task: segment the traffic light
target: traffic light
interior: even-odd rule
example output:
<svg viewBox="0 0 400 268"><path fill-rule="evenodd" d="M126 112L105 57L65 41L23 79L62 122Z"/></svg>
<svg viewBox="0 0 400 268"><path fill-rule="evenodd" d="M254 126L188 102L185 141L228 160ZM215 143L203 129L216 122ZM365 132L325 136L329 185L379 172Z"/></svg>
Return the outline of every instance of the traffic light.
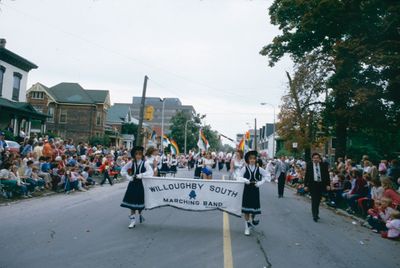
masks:
<svg viewBox="0 0 400 268"><path fill-rule="evenodd" d="M144 119L148 121L152 121L153 120L154 108L153 106L146 106L145 109Z"/></svg>

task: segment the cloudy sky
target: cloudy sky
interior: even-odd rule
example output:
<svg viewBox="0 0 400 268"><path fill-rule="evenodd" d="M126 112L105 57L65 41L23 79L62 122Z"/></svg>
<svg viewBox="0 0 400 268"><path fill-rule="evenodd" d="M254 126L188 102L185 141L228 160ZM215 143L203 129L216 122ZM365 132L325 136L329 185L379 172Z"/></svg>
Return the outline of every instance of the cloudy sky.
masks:
<svg viewBox="0 0 400 268"><path fill-rule="evenodd" d="M268 8L273 0L86 0L0 0L0 37L7 39L7 48L38 64L39 68L30 73L28 87L37 82L52 86L60 82L77 82L87 89L109 89L112 102L131 102L131 97L141 95L144 74L150 77L147 96L180 98L184 104L193 105L197 112L207 114L206 123L221 133L234 138L236 133L242 133L248 128L246 122L253 123L255 117L260 125L273 120L273 107L261 106L259 102L267 102L278 107L286 87L285 70L291 71L291 62L287 58L272 68L268 67L267 59L258 53L280 31L269 23Z"/></svg>

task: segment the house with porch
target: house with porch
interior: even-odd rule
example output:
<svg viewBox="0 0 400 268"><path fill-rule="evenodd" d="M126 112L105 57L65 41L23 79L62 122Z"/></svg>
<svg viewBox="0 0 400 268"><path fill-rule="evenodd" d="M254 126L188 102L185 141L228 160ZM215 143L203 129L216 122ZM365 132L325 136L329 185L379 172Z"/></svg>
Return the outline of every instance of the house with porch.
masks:
<svg viewBox="0 0 400 268"><path fill-rule="evenodd" d="M28 73L33 69L39 68L38 66L26 59L11 51L6 48L6 39L0 39L0 130L8 130L15 136L25 136L29 137L32 131L32 122L37 122L37 127L39 132L44 132L47 115L37 111L32 105L26 102L26 93Z"/></svg>

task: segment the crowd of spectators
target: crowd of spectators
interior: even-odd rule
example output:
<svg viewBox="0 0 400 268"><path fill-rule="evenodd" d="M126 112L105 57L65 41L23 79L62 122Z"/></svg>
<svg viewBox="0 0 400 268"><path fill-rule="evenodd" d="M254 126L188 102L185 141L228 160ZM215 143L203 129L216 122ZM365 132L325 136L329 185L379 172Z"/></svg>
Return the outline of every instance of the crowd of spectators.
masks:
<svg viewBox="0 0 400 268"><path fill-rule="evenodd" d="M380 233L382 237L396 239L400 238L400 166L398 160L394 159L390 161L383 160L375 164L370 161L367 155L364 155L361 162L357 163L351 159L345 159L339 158L336 163L330 165L330 181L331 179L330 191L326 192L325 199L328 206L345 209L348 213L365 218L373 232ZM286 161L289 168L287 179L287 183L297 188L298 195L306 195L303 182L306 163L302 160L288 159Z"/></svg>
<svg viewBox="0 0 400 268"><path fill-rule="evenodd" d="M5 197L10 197L14 195L19 195L25 198L32 197L35 193L46 191L64 192L68 194L73 191L86 191L92 186L96 184L94 177L99 178L98 181L101 186L108 180L110 186L118 179L118 175L121 168L130 159L130 155L127 149L113 147L107 148L100 145L96 146L90 146L84 143L74 144L72 140L64 140L45 137L43 138L31 138L27 139L22 143L19 151L10 150L4 142L0 142L0 185L2 193ZM0 134L0 140L4 140Z"/></svg>

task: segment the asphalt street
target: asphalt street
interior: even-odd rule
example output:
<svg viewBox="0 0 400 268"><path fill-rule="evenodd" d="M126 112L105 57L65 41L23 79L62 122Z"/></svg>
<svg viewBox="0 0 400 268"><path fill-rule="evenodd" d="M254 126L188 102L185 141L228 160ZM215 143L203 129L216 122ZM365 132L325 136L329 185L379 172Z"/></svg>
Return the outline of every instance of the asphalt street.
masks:
<svg viewBox="0 0 400 268"><path fill-rule="evenodd" d="M336 214L331 210L321 208L321 221L317 223L312 222L309 200L298 196L286 188L284 199L277 199L277 186L273 183L265 183L261 189L262 214L260 224L249 237L243 235L244 225L243 219L232 216L224 216L221 211L203 212L189 212L167 207L143 212L147 221L133 229L128 229L128 210L119 206L128 183L124 182L112 186L96 187L87 192L77 192L69 195L59 194L46 197L26 200L0 206L0 268L17 267L192 267L269 267L368 267L400 267L399 243L383 239L366 228L353 224L353 220ZM193 172L179 171L178 177L191 177ZM219 179L227 173L215 173Z"/></svg>

